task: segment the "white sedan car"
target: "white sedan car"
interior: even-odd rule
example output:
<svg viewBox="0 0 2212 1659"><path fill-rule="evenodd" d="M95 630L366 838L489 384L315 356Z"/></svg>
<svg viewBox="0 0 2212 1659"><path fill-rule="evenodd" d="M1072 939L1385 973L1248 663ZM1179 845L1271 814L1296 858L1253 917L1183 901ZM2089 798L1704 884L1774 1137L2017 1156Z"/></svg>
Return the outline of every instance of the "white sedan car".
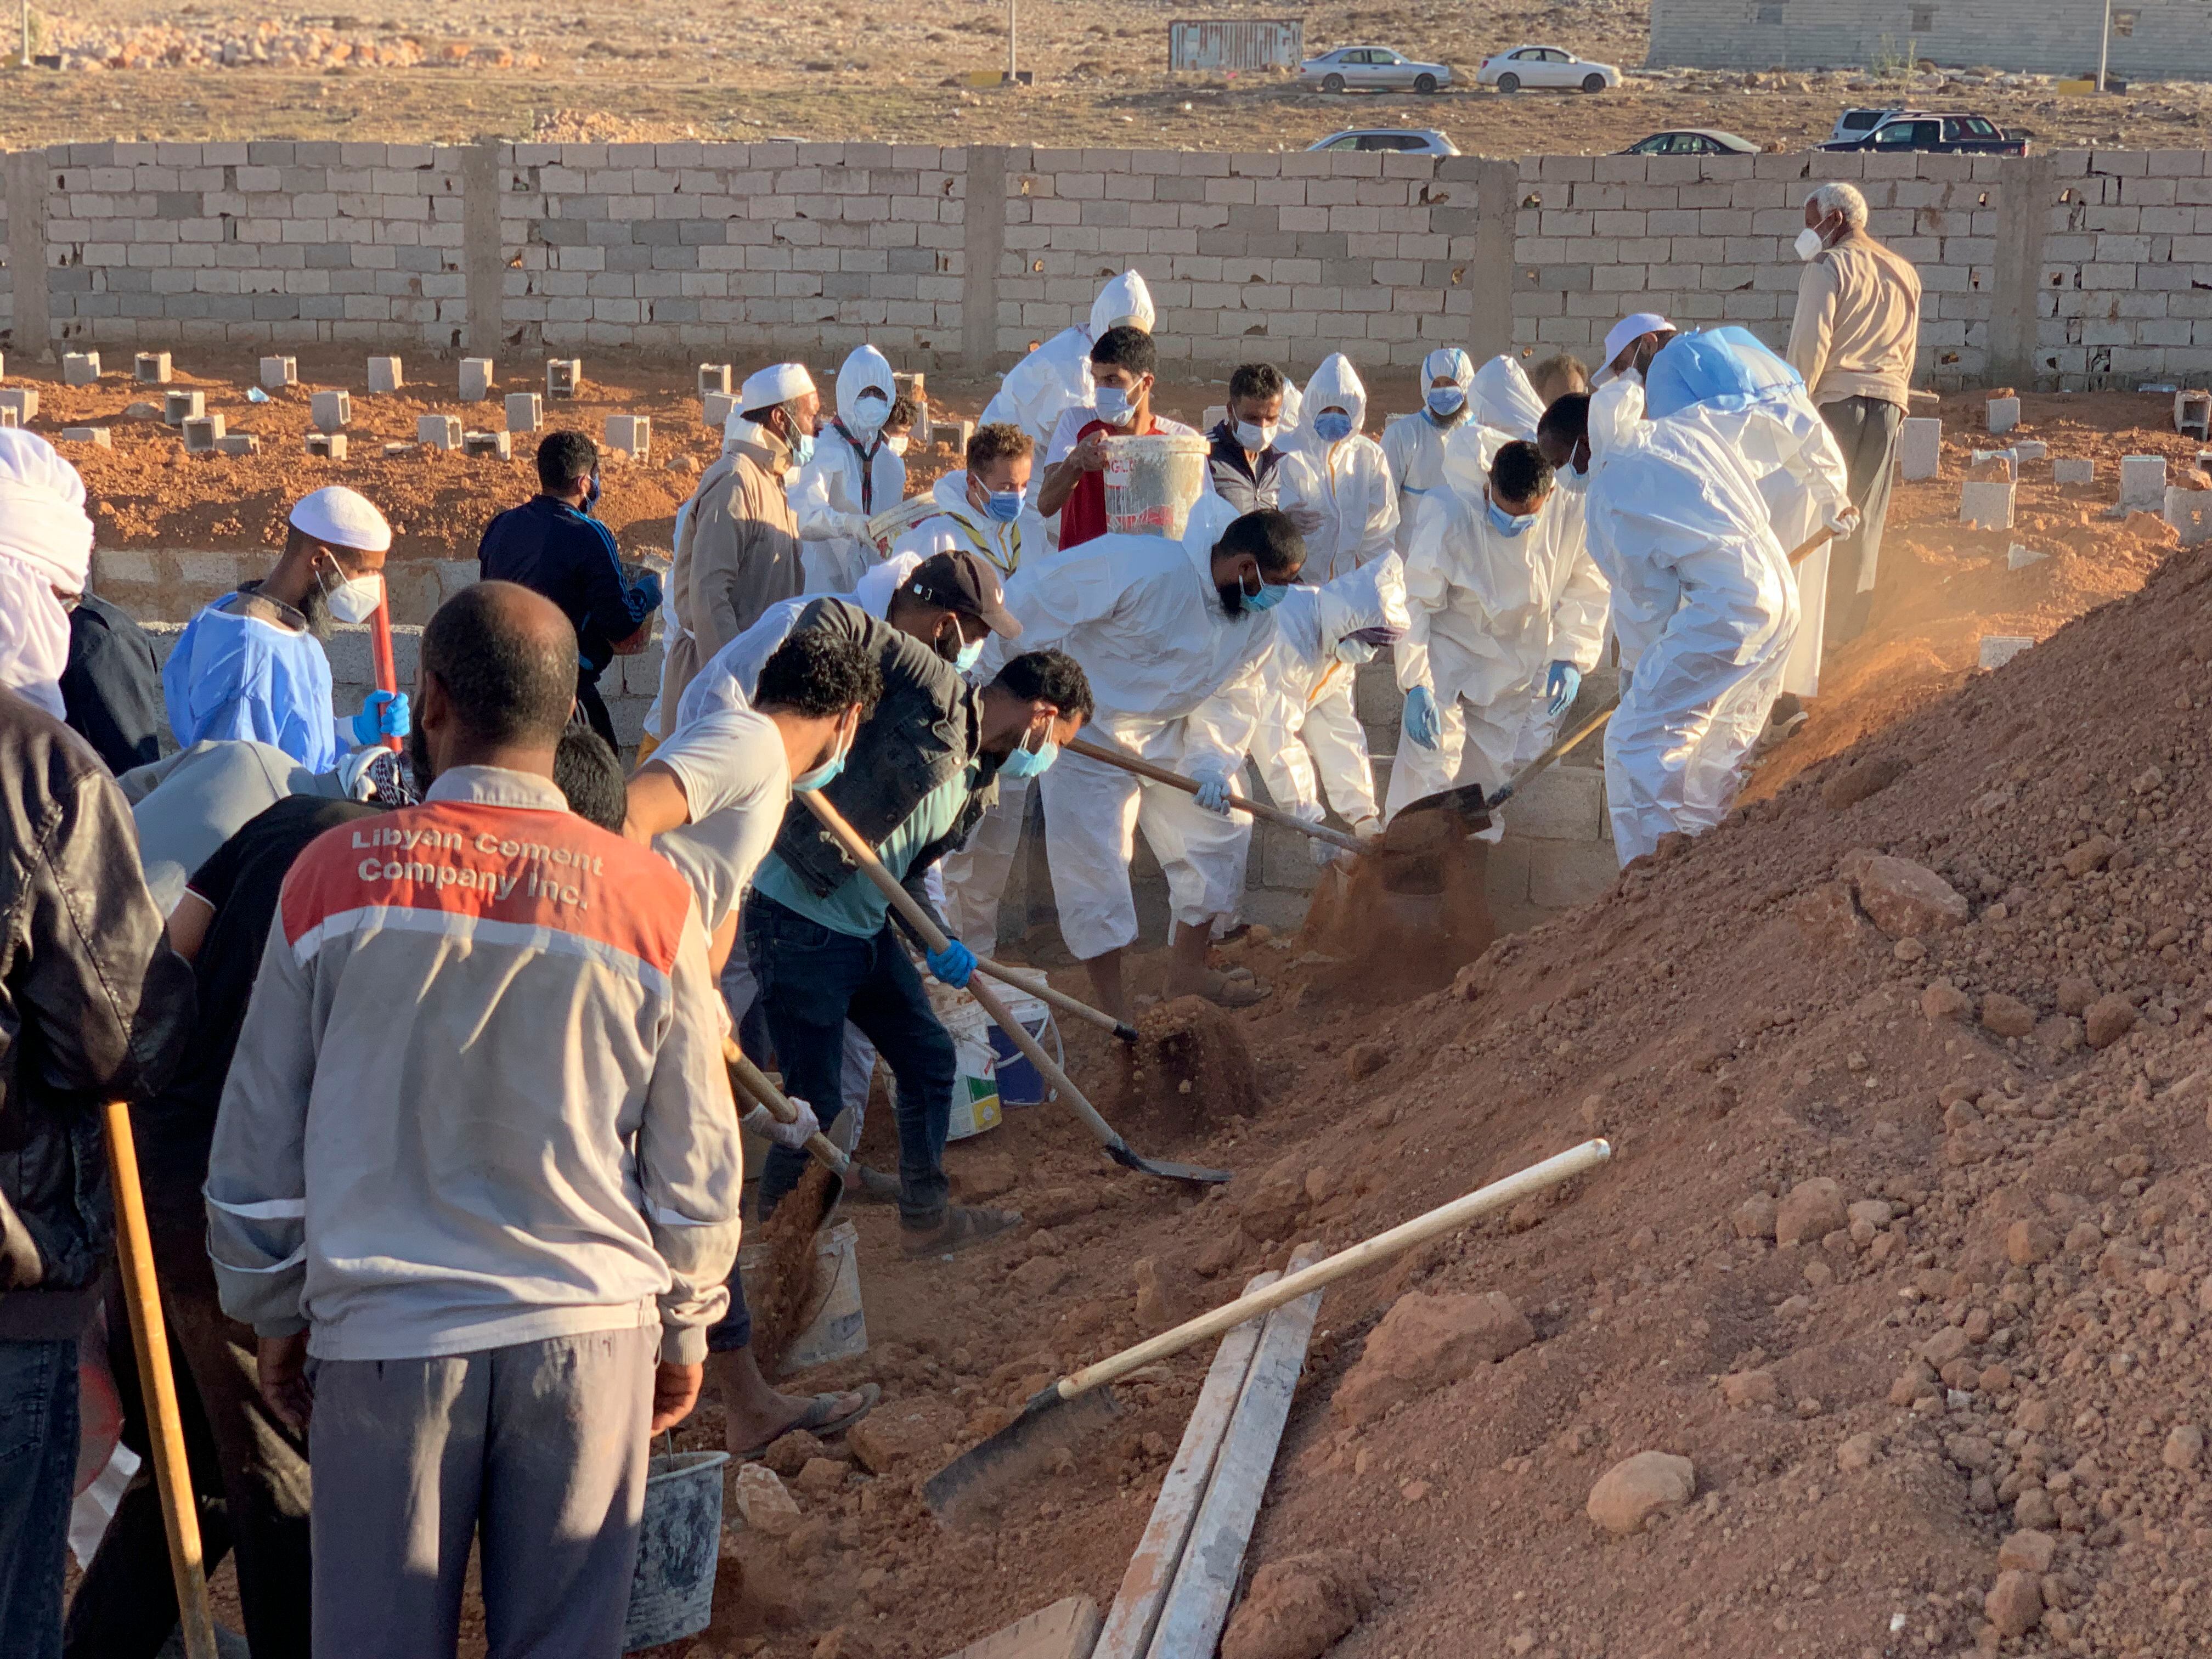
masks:
<svg viewBox="0 0 2212 1659"><path fill-rule="evenodd" d="M1486 58L1479 68L1475 76L1478 84L1495 86L1501 93L1511 94L1526 88L1577 89L1593 94L1620 85L1622 74L1615 66L1582 60L1560 48L1531 45Z"/></svg>

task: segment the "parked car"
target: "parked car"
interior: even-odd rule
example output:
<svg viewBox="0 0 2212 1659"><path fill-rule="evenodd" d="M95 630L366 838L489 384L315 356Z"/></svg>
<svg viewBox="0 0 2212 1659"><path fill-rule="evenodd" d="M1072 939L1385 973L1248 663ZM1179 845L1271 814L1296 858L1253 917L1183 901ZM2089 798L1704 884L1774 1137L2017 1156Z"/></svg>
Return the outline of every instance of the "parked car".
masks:
<svg viewBox="0 0 2212 1659"><path fill-rule="evenodd" d="M1394 129L1345 130L1308 146L1310 150L1399 152L1407 154L1452 156L1462 153L1444 134L1433 130Z"/></svg>
<svg viewBox="0 0 2212 1659"><path fill-rule="evenodd" d="M1896 115L1909 114L1918 115L1924 112L1905 109L1899 106L1847 108L1839 113L1828 140L1824 142L1840 143L1864 137L1885 119Z"/></svg>
<svg viewBox="0 0 2212 1659"><path fill-rule="evenodd" d="M2008 137L2002 128L1976 114L1911 112L1887 117L1863 137L1843 142L1829 141L1819 146L1824 151L1964 153L2023 155L2027 153L2026 138Z"/></svg>
<svg viewBox="0 0 2212 1659"><path fill-rule="evenodd" d="M1692 155L1751 155L1759 153L1759 146L1733 133L1717 130L1679 130L1656 133L1628 147L1620 154Z"/></svg>
<svg viewBox="0 0 2212 1659"><path fill-rule="evenodd" d="M1410 91L1423 94L1434 94L1451 82L1452 70L1446 64L1415 62L1394 51L1376 46L1348 46L1302 62L1299 78L1301 86L1334 94L1353 91Z"/></svg>
<svg viewBox="0 0 2212 1659"><path fill-rule="evenodd" d="M1486 59L1476 71L1477 84L1494 85L1501 93L1513 94L1524 88L1577 88L1593 94L1620 85L1621 72L1613 65L1582 60L1562 49L1531 44Z"/></svg>

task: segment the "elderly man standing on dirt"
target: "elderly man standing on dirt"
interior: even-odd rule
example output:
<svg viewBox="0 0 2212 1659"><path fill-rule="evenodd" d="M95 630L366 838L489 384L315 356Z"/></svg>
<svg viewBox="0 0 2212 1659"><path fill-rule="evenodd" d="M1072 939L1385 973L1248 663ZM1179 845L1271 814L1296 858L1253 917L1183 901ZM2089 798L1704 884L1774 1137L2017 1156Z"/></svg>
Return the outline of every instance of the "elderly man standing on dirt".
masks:
<svg viewBox="0 0 2212 1659"><path fill-rule="evenodd" d="M1896 444L1906 410L1918 334L1921 283L1911 264L1867 233L1868 205L1860 190L1845 182L1816 187L1804 203L1805 228L1796 239L1796 254L1806 263L1786 354L1836 438L1848 471L1850 500L1861 516L1855 531L1835 540L1829 558L1825 637L1830 646L1844 643L1863 632L1871 614Z"/></svg>
<svg viewBox="0 0 2212 1659"><path fill-rule="evenodd" d="M810 462L819 423L820 396L804 366L788 362L760 369L746 379L740 391L738 416L719 457L681 514L670 576L670 618L660 705L664 714L676 708L690 680L723 646L751 626L770 605L800 594L805 581L798 521L787 494L787 479Z"/></svg>

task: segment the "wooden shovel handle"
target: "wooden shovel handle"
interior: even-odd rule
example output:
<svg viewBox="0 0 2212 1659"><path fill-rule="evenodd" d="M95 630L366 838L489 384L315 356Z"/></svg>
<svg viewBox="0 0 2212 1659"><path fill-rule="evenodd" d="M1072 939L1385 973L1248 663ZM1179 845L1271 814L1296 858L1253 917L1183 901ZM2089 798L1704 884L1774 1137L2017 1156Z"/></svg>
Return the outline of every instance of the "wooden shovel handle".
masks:
<svg viewBox="0 0 2212 1659"><path fill-rule="evenodd" d="M1076 738L1062 745L1066 751L1111 765L1194 795L1200 786L1192 779L1120 750ZM1364 844L1353 836L1297 817L1279 809L1232 793L1227 798L1230 807L1258 819L1354 852L1365 851Z"/></svg>

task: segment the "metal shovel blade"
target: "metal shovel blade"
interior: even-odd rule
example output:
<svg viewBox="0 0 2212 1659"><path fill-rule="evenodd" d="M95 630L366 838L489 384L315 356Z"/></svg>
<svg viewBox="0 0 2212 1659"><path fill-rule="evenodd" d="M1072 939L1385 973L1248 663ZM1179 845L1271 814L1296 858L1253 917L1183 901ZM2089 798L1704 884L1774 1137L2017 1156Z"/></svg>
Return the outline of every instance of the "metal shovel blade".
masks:
<svg viewBox="0 0 2212 1659"><path fill-rule="evenodd" d="M1125 1168L1159 1178L1208 1185L1226 1184L1232 1177L1232 1172L1225 1170L1202 1168L1176 1162L1152 1159L1138 1153L1122 1141L1106 1145L1104 1149L1112 1160Z"/></svg>
<svg viewBox="0 0 2212 1659"><path fill-rule="evenodd" d="M1031 1397L1015 1421L945 1466L924 1483L923 1491L927 1507L942 1520L957 1526L988 1510L1006 1488L1030 1474L1042 1472L1050 1454L1119 1415L1109 1389L1101 1386L1065 1399L1055 1383Z"/></svg>

